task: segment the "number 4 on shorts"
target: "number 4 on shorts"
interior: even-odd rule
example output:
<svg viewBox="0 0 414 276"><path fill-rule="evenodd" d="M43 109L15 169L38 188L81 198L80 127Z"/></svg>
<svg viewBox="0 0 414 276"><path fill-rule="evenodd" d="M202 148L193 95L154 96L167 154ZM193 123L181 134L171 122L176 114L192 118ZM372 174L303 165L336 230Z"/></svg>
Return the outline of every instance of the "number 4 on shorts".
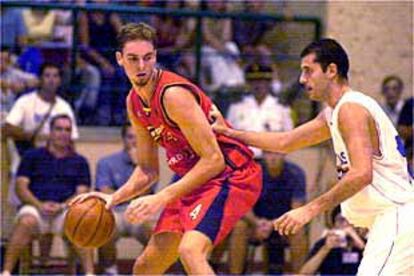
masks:
<svg viewBox="0 0 414 276"><path fill-rule="evenodd" d="M189 216L190 216L192 220L196 220L201 210L202 206L201 202L200 204L199 204L190 212Z"/></svg>

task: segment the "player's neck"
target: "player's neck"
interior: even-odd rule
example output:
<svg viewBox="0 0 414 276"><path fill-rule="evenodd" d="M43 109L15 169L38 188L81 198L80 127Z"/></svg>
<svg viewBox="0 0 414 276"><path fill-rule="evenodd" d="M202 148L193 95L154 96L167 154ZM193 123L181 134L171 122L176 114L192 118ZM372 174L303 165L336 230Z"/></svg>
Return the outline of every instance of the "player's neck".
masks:
<svg viewBox="0 0 414 276"><path fill-rule="evenodd" d="M50 143L47 147L50 153L51 153L57 158L61 158L65 157L69 155L71 151L70 146L59 146L51 144Z"/></svg>
<svg viewBox="0 0 414 276"><path fill-rule="evenodd" d="M151 98L155 91L154 91L158 81L158 77L159 73L158 69L154 69L152 74L148 82L143 86L139 86L133 85L135 91L147 105L150 105Z"/></svg>
<svg viewBox="0 0 414 276"><path fill-rule="evenodd" d="M336 83L332 84L330 88L328 93L326 102L330 107L334 108L344 94L350 91L350 88L347 82L343 82L345 83Z"/></svg>

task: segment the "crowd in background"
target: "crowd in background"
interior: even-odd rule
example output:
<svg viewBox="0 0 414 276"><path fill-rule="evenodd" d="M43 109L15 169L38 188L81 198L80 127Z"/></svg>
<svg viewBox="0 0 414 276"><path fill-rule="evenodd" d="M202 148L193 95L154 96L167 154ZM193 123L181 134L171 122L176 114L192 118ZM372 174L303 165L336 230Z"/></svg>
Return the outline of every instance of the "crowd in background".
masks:
<svg viewBox="0 0 414 276"><path fill-rule="evenodd" d="M6 257L6 265L11 269L15 264L23 246L29 244L33 233L39 228L41 233L62 232L61 217L66 209L65 202L75 194L88 190L91 185L90 173L87 160L76 152L74 145L79 135L76 125L122 126L123 149L99 161L96 174L95 188L110 194L125 182L135 165L134 154L136 150L134 133L126 122L125 100L130 85L115 59L116 35L124 22L147 22L158 30L158 57L159 67L179 73L190 79L195 79L196 62L194 52L197 19L162 15L136 15L97 11L80 13L79 19L78 52L75 57L75 70L72 76L70 48L73 40L71 12L60 10L1 8L1 62L0 67L2 142L2 186L9 181L15 181L18 199L25 203L19 214L10 242L14 245ZM295 76L281 77L281 68L274 54L281 49L276 39L269 39L268 33L280 28L271 20L254 21L204 18L202 22L203 33L201 50L202 54L200 86L215 99L231 124L236 128L254 131L287 131L305 120L286 94L293 89L300 90ZM224 244L213 254L211 262L216 265L222 261L222 250L228 250L228 264L226 272L235 273L247 272L250 246L264 245L262 272L275 274L290 271L311 274L355 274L365 243L366 233L349 225L336 209L332 214L332 223L308 252L306 231L286 239L273 231L271 221L290 209L298 207L306 202L305 171L297 165L285 160L284 155L254 150L255 156L264 169L264 190L254 209L240 221ZM384 100L383 108L399 130L412 171L412 123L413 99L402 99L404 84L398 76L387 76L379 86ZM201 9L221 12L237 10L252 13L266 13L266 2L250 0L236 3L224 1L115 1L120 5L179 9ZM134 226L124 221L121 214L125 205L116 210L118 235L99 251L100 266L108 276L118 274L115 242L122 235L133 236L143 244L147 243L153 224ZM74 248L80 256L85 271L92 274L90 253ZM65 2L107 4L110 0L73 0ZM20 163L10 163L18 154ZM65 185L53 185L65 179ZM48 185L40 187L46 178ZM279 5L283 14L283 1ZM57 198L56 194L65 195Z"/></svg>

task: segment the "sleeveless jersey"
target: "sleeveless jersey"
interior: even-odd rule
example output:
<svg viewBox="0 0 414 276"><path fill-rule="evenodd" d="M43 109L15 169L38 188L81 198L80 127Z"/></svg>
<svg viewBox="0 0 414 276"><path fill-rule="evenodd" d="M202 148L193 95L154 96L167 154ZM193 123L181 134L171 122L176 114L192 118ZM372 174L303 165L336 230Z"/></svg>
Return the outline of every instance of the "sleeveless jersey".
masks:
<svg viewBox="0 0 414 276"><path fill-rule="evenodd" d="M340 132L338 122L339 111L342 105L349 102L358 104L364 107L370 114L375 121L377 132L379 136L379 145L381 156L373 156L373 176L372 183L356 194L345 201L341 205L342 211L344 215L354 226L366 227L370 228L376 216L391 208L394 208L414 200L414 187L412 183L412 177L409 175L408 170L403 143L395 128L378 103L373 99L357 91L350 91L345 93L334 108L326 107L325 114L330 130L336 156L338 175L339 179L348 171L351 164L346 146Z"/></svg>
<svg viewBox="0 0 414 276"><path fill-rule="evenodd" d="M159 70L159 78L153 93L149 106L146 106L138 94L132 89L128 96L132 111L132 116L135 116L140 123L148 130L151 136L158 144L166 149L167 161L170 168L176 173L181 176L185 175L198 161L199 157L191 147L186 138L175 123L169 118L162 103L164 94L169 87L178 86L184 87L193 94L207 118L213 103L197 86L186 79L174 73L167 71ZM239 141L225 136L216 134L217 139L224 156L227 165L234 169L240 168L249 163L252 159L253 154L247 146Z"/></svg>

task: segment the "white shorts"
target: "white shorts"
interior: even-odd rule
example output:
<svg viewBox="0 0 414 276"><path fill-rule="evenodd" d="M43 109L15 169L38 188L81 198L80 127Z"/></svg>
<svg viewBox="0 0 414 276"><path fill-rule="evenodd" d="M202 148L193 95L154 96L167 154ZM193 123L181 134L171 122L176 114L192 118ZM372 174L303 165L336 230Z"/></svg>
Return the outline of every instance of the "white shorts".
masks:
<svg viewBox="0 0 414 276"><path fill-rule="evenodd" d="M414 275L414 203L411 202L392 210L378 216L370 230L368 240L361 263L358 270L358 276L387 275Z"/></svg>
<svg viewBox="0 0 414 276"><path fill-rule="evenodd" d="M60 235L63 231L63 227L66 211L63 212L53 217L42 215L38 209L31 205L25 205L17 211L16 219L16 223L23 215L30 215L36 218L39 228L40 233L43 234L50 233Z"/></svg>
<svg viewBox="0 0 414 276"><path fill-rule="evenodd" d="M145 222L141 224L132 224L127 221L124 215L125 209L114 209L113 212L115 216L115 220L117 229L117 237L133 237L137 239L141 244L145 244L149 241L148 233L152 232L155 225L155 221L151 220Z"/></svg>

